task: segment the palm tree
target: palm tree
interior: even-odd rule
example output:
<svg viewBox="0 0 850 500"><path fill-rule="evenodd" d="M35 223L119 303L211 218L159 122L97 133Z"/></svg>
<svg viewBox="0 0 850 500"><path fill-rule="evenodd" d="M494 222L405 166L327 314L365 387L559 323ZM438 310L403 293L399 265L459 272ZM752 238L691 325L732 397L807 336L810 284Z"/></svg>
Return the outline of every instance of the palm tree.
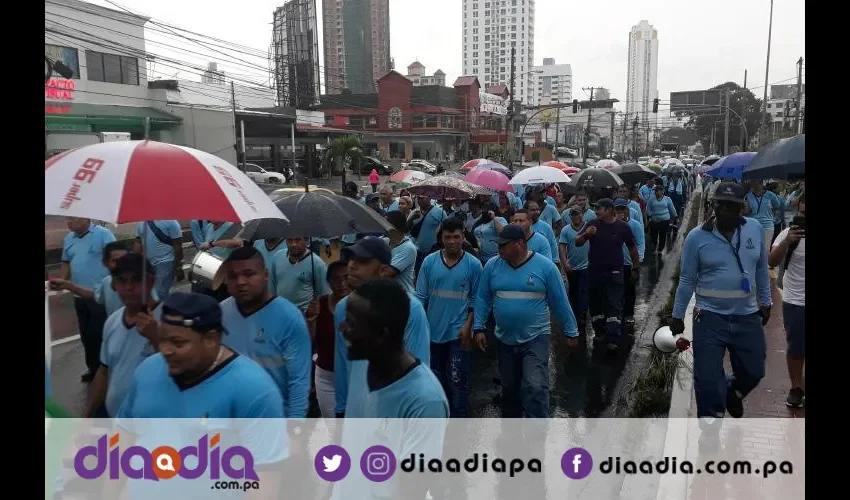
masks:
<svg viewBox="0 0 850 500"><path fill-rule="evenodd" d="M360 168L360 164L363 157L363 152L359 137L352 135L344 137L339 137L332 140L325 151L325 160L332 164L329 175L336 173L341 173L343 186L345 183L345 173L347 167L353 167L359 174Z"/></svg>
<svg viewBox="0 0 850 500"><path fill-rule="evenodd" d="M539 123L543 126L544 130L544 143L548 145L548 130L551 124L556 121L556 116L555 112L550 109L545 111L541 112L538 118Z"/></svg>

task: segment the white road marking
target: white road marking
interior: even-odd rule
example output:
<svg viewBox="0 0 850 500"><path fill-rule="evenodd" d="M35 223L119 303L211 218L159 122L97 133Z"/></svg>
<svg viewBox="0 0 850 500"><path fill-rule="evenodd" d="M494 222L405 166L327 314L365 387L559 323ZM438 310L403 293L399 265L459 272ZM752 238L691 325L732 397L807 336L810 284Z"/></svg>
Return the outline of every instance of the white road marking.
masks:
<svg viewBox="0 0 850 500"><path fill-rule="evenodd" d="M67 337L51 341L51 347L54 347L68 343L81 340L79 335L73 335L75 336Z"/></svg>

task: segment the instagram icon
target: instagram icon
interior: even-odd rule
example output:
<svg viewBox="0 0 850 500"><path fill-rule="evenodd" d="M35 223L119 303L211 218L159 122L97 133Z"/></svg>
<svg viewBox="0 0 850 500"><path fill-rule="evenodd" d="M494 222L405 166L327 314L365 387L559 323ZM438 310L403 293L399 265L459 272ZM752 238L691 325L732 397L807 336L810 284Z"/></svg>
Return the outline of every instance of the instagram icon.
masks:
<svg viewBox="0 0 850 500"><path fill-rule="evenodd" d="M361 471L366 478L374 482L383 482L391 478L395 471L397 465L396 458L392 451L386 447L378 445L367 448L361 456L360 465Z"/></svg>

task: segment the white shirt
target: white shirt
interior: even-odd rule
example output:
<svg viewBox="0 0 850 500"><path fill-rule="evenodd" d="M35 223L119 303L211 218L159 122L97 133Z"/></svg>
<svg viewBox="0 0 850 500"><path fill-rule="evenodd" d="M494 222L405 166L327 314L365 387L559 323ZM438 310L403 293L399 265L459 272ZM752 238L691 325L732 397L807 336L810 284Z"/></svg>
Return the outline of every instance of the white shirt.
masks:
<svg viewBox="0 0 850 500"><path fill-rule="evenodd" d="M783 301L794 305L805 306L805 238L801 238L797 247L793 252L783 277L783 290L784 294ZM786 228L777 236L773 246L774 249L786 238L790 228Z"/></svg>

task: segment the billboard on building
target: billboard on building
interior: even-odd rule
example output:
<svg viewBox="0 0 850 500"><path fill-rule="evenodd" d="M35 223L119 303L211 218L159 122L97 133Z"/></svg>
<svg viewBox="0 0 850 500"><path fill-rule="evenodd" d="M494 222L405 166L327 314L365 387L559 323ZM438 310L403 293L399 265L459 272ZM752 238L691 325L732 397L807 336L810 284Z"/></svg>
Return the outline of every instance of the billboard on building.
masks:
<svg viewBox="0 0 850 500"><path fill-rule="evenodd" d="M696 91L671 92L670 97L670 111L673 113L701 113L712 112L717 113L721 109L722 101L722 91L718 90L700 90Z"/></svg>
<svg viewBox="0 0 850 500"><path fill-rule="evenodd" d="M507 100L497 95L480 92L479 96L480 98L480 113L488 113L500 115L507 115Z"/></svg>

